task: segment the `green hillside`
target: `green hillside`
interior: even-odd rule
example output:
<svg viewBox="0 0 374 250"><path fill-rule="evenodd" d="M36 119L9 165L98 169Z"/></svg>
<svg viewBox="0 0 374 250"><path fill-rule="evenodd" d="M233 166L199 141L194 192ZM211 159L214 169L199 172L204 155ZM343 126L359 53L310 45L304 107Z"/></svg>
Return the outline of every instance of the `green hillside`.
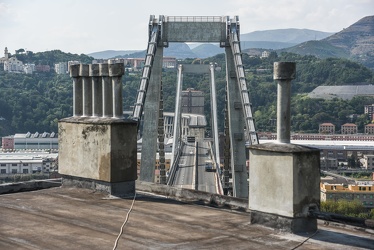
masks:
<svg viewBox="0 0 374 250"><path fill-rule="evenodd" d="M275 131L275 127L270 121L276 118L276 104L277 84L273 81L272 70L274 61L294 61L298 64L296 78L292 83L292 131L317 132L319 122L331 122L337 125L347 122L355 122L361 130L364 124L369 122L367 117L363 115L363 104L374 104L373 98L355 98L351 101L310 99L305 95L319 85L374 84L374 73L364 66L346 59L331 58L323 59L308 55L304 56L291 53L283 53L279 55L272 53L269 58L251 57L243 53L243 61L257 129L261 131ZM0 70L0 136L3 136L16 133L57 131L57 123L59 119L72 115L72 81L68 75L57 75L53 72L28 75L22 74L8 73ZM141 72L129 74L127 72L123 78L123 104L125 110L131 110L136 98L141 76ZM164 110L173 112L175 107L175 98L177 75L177 71L164 71L163 76ZM184 88L193 88L204 91L206 96L205 108L208 122L210 120L209 77L205 75L184 74ZM225 70L216 73L216 81L218 102L219 128L223 131L225 90L226 81ZM220 54L203 61L208 62L215 62L225 68L225 54ZM60 56L51 53L48 60L51 64L56 63L52 60L61 60ZM191 63L192 59L186 59L180 63ZM354 118L350 118L352 114L357 114Z"/></svg>
<svg viewBox="0 0 374 250"><path fill-rule="evenodd" d="M309 41L280 51L295 53L302 55L314 55L321 58L333 57L344 58L348 58L361 63L374 71L374 16L368 16L361 19L347 28L320 41Z"/></svg>

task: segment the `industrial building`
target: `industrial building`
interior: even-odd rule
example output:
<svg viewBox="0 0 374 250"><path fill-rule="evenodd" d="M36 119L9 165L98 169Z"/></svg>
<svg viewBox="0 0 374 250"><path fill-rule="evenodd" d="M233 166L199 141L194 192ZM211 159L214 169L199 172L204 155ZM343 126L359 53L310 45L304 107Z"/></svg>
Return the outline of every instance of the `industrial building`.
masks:
<svg viewBox="0 0 374 250"><path fill-rule="evenodd" d="M49 150L58 150L58 139L57 134L53 132L51 133L44 132L43 134L38 132L34 133L27 132L26 134L16 133L18 134L2 137L2 147L3 151L6 150L38 150L42 149Z"/></svg>

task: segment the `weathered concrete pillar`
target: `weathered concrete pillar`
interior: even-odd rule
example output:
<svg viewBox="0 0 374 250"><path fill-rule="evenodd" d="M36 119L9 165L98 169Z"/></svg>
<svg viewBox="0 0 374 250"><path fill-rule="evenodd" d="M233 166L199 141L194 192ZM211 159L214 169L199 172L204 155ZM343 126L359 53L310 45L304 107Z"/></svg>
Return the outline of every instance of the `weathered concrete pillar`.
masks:
<svg viewBox="0 0 374 250"><path fill-rule="evenodd" d="M89 67L89 75L92 79L92 116L97 117L101 117L103 113L102 106L102 81L100 77L99 66L99 64L90 64Z"/></svg>
<svg viewBox="0 0 374 250"><path fill-rule="evenodd" d="M280 143L290 143L290 133L291 121L290 117L291 113L290 111L291 95L291 80L295 78L296 66L295 62L274 62L274 72L273 76L274 80L277 80L277 87L278 91L277 98L277 141Z"/></svg>
<svg viewBox="0 0 374 250"><path fill-rule="evenodd" d="M83 104L82 91L82 84L81 77L79 77L79 71L80 65L78 64L74 64L76 65L70 65L70 75L73 79L73 116L80 116L83 114L83 110L82 106Z"/></svg>
<svg viewBox="0 0 374 250"><path fill-rule="evenodd" d="M122 76L124 72L123 64L112 64L109 69L108 64L82 65L72 65L71 70L74 87L74 116L59 120L59 173L63 175L63 186L83 187L102 191L117 196L135 195L135 181L137 177L137 122L132 120L118 119L122 117ZM83 84L79 85L79 79L83 77ZM112 111L117 116L112 118ZM111 102L114 95L115 103ZM111 117L101 117L102 114ZM113 93L111 92L113 79ZM113 111L112 106L116 107Z"/></svg>
<svg viewBox="0 0 374 250"><path fill-rule="evenodd" d="M123 117L123 113L122 92L122 76L124 73L124 64L122 63L110 63L109 66L109 76L111 77L112 83L112 101L113 113L113 117L117 118L121 118Z"/></svg>
<svg viewBox="0 0 374 250"><path fill-rule="evenodd" d="M294 78L295 72L295 63L275 63L274 68L274 79L279 80L278 91L278 111L278 130L278 143L269 143L254 145L250 145L249 192L249 208L251 212L251 223L256 223L295 233L308 232L313 232L317 230L317 220L308 216L310 210L318 209L320 202L320 190L319 186L320 178L320 153L319 149L312 148L288 143L290 140L290 102L289 98L290 80Z"/></svg>
<svg viewBox="0 0 374 250"><path fill-rule="evenodd" d="M63 186L69 186L82 187L102 191L109 194L117 196L125 196L134 195L135 191L135 181L137 177L137 124L135 121L122 119L89 117L70 117L59 120L59 173L63 175Z"/></svg>
<svg viewBox="0 0 374 250"><path fill-rule="evenodd" d="M92 85L91 80L89 76L89 65L85 64L80 64L80 69L79 73L82 79L83 95L83 112L82 116L92 116Z"/></svg>
<svg viewBox="0 0 374 250"><path fill-rule="evenodd" d="M99 64L99 69L100 75L102 78L102 95L103 117L112 117L113 113L112 96L112 83L109 76L109 69L108 64Z"/></svg>

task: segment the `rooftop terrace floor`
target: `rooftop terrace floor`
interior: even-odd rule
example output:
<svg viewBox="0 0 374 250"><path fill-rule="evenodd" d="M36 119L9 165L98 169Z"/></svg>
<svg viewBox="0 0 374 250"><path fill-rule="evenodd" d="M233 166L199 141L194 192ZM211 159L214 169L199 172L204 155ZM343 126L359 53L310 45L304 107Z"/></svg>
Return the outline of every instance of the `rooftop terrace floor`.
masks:
<svg viewBox="0 0 374 250"><path fill-rule="evenodd" d="M148 193L138 192L127 223L123 229L123 233L118 243L118 249L296 249L350 249L374 249L374 232L367 230L357 230L352 227L341 227L319 224L319 229L315 235L298 235L282 232L261 226L250 224L248 212L206 206L192 202L186 203ZM43 190L0 195L0 249L112 249L133 201L132 197L128 199L111 198L103 194L91 190L65 187L59 187Z"/></svg>

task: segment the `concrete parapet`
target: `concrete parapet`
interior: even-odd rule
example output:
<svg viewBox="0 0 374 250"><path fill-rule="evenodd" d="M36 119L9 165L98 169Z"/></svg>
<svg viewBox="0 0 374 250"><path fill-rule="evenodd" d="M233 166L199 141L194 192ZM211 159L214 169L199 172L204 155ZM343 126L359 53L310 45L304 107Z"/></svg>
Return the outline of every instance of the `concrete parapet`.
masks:
<svg viewBox="0 0 374 250"><path fill-rule="evenodd" d="M264 144L254 145L250 146L249 194L249 208L251 212L251 222L260 224L289 231L296 233L301 232L309 232L317 230L317 219L308 217L310 210L318 210L320 203L320 192L319 188L320 176L320 153L318 149L292 144L282 144L266 143Z"/></svg>
<svg viewBox="0 0 374 250"><path fill-rule="evenodd" d="M79 178L82 178L89 186L105 190L114 195L119 194L125 195L126 192L134 193L135 187L135 181L137 177L137 154L136 150L137 130L137 123L131 120L97 117L70 117L59 120L59 173L65 175L63 179L75 180L75 183L82 182Z"/></svg>

